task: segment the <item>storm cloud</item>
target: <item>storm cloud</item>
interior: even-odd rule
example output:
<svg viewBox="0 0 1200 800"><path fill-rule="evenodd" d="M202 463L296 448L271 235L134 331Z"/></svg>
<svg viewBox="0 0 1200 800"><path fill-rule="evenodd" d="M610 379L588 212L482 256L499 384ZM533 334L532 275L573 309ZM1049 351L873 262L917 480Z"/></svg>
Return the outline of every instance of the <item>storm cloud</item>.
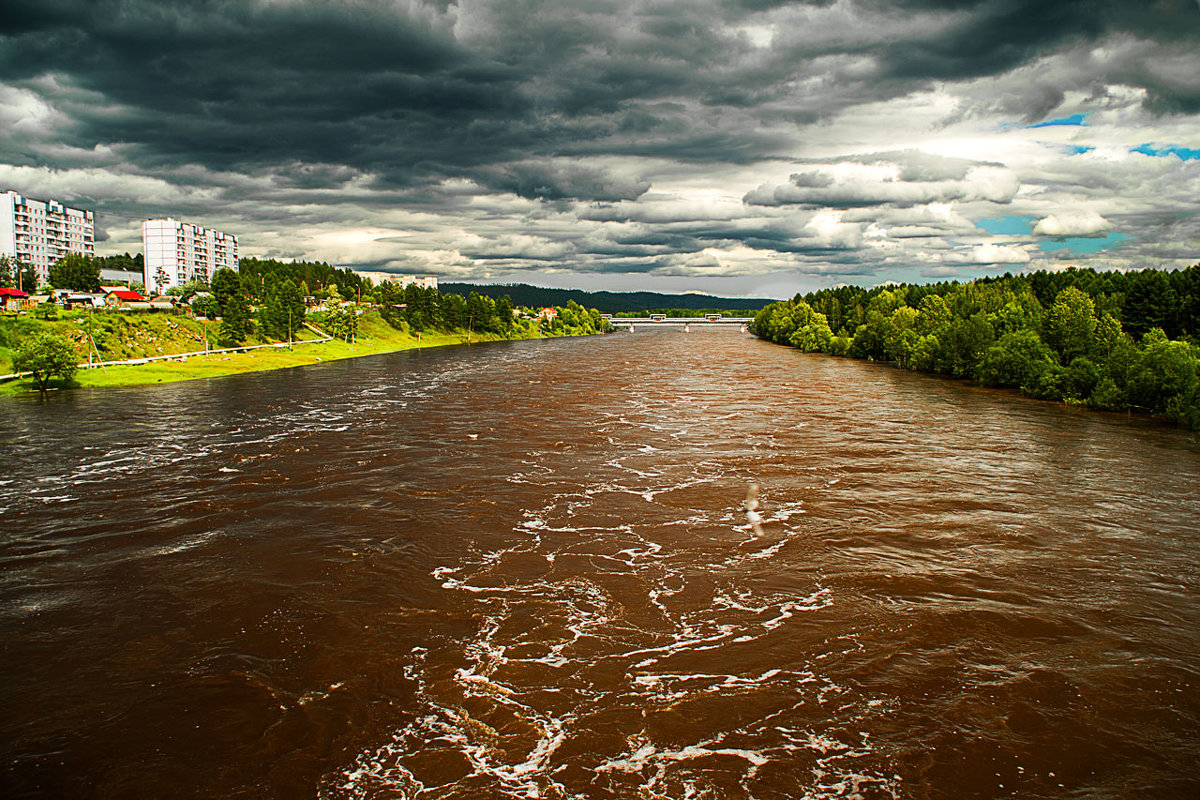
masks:
<svg viewBox="0 0 1200 800"><path fill-rule="evenodd" d="M1192 0L1132 4L1118 0L826 0L807 2L421 2L417 0L45 0L0 11L0 187L96 209L105 253L139 249L142 218L168 214L238 233L244 254L328 259L344 266L426 272L466 280L513 280L594 288L668 288L750 293L817 288L851 274L867 282L1081 264L1172 267L1195 262L1200 139L1200 7ZM1122 233L1109 248L1072 251L1070 237ZM993 220L1031 219L1024 229Z"/></svg>

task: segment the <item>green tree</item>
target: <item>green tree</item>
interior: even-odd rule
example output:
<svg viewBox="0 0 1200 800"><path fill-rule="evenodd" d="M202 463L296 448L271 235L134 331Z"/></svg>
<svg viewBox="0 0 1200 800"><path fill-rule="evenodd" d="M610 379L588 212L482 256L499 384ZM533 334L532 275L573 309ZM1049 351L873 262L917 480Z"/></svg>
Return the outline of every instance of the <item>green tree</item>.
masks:
<svg viewBox="0 0 1200 800"><path fill-rule="evenodd" d="M1181 341L1170 341L1161 329L1154 328L1143 337L1143 352L1139 363L1131 372L1126 390L1132 403L1154 413L1167 411L1173 400L1177 404L1195 390L1200 378L1200 349Z"/></svg>
<svg viewBox="0 0 1200 800"><path fill-rule="evenodd" d="M1088 355L1094 347L1096 330L1098 322L1095 316L1095 307L1091 297L1079 289L1072 286L1061 291L1046 316L1044 327L1044 339L1060 356L1061 363L1068 364L1076 357Z"/></svg>
<svg viewBox="0 0 1200 800"><path fill-rule="evenodd" d="M92 258L79 254L69 253L50 266L48 275L50 284L59 289L66 289L75 291L96 292L100 290L100 268L98 263Z"/></svg>
<svg viewBox="0 0 1200 800"><path fill-rule="evenodd" d="M268 274L265 281L263 302L259 309L259 321L265 334L277 340L282 340L294 337L295 333L303 324L305 313L305 307L297 285L291 278L281 278L276 274Z"/></svg>
<svg viewBox="0 0 1200 800"><path fill-rule="evenodd" d="M221 314L221 322L218 332L218 340L224 347L231 347L238 346L244 343L249 333L250 319L250 308L245 298L238 294L227 299Z"/></svg>
<svg viewBox="0 0 1200 800"><path fill-rule="evenodd" d="M495 301L495 311L500 327L500 332L507 334L510 332L513 326L513 305L511 297L507 294Z"/></svg>
<svg viewBox="0 0 1200 800"><path fill-rule="evenodd" d="M892 314L885 328L884 341L885 355L899 366L906 369L911 366L912 354L918 340L917 323L919 315L919 311L908 306L899 306Z"/></svg>
<svg viewBox="0 0 1200 800"><path fill-rule="evenodd" d="M1175 323L1178 298L1166 273L1156 269L1148 269L1130 275L1131 284L1123 309L1124 318L1123 323L1126 330L1135 337L1140 337L1154 328L1161 328L1170 336L1178 334Z"/></svg>
<svg viewBox="0 0 1200 800"><path fill-rule="evenodd" d="M207 294L202 296L194 297L190 305L194 313L207 318L212 319L219 315L220 311L220 307L218 302L212 294Z"/></svg>
<svg viewBox="0 0 1200 800"><path fill-rule="evenodd" d="M16 276L16 266L13 259L6 255L0 256L0 288L7 288L15 286Z"/></svg>
<svg viewBox="0 0 1200 800"><path fill-rule="evenodd" d="M242 295L242 282L238 272L228 268L222 268L213 275L210 288L218 305L218 315L226 316L228 306L232 300Z"/></svg>
<svg viewBox="0 0 1200 800"><path fill-rule="evenodd" d="M789 344L806 352L829 352L833 335L826 317L816 311L806 302L802 300L797 302L790 302L788 312L784 318L788 327L792 329L786 340Z"/></svg>
<svg viewBox="0 0 1200 800"><path fill-rule="evenodd" d="M78 356L72 344L66 338L47 332L43 332L34 335L21 344L13 356L13 369L17 372L31 372L34 381L41 392L45 393L51 380L56 377L68 382L74 378L78 368Z"/></svg>
<svg viewBox="0 0 1200 800"><path fill-rule="evenodd" d="M200 279L195 279L184 284L170 287L166 290L165 295L171 297L179 297L181 302L186 303L199 292L205 292L210 290L209 284Z"/></svg>
<svg viewBox="0 0 1200 800"><path fill-rule="evenodd" d="M17 260L15 268L17 288L31 294L37 291L40 284L40 278L36 268L32 265Z"/></svg>
<svg viewBox="0 0 1200 800"><path fill-rule="evenodd" d="M998 341L984 352L978 371L978 378L983 385L990 386L1020 388L1029 394L1037 386L1044 373L1056 363L1055 355L1034 330L1024 329L1003 334Z"/></svg>

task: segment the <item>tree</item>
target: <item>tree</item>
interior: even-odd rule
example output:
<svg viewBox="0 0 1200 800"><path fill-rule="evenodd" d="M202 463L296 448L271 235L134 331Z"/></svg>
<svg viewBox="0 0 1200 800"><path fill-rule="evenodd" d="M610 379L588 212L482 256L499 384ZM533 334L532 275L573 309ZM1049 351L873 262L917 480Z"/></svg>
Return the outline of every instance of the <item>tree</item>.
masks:
<svg viewBox="0 0 1200 800"><path fill-rule="evenodd" d="M1098 322L1095 316L1095 307L1091 297L1079 289L1072 286L1062 290L1046 316L1044 326L1044 339L1061 357L1061 364L1068 364L1076 357L1088 355L1095 345L1094 338Z"/></svg>
<svg viewBox="0 0 1200 800"><path fill-rule="evenodd" d="M1161 328L1169 337L1177 334L1175 323L1178 300L1168 277L1163 271L1155 269L1147 269L1130 275L1131 285L1124 306L1123 328L1137 339L1154 328Z"/></svg>
<svg viewBox="0 0 1200 800"><path fill-rule="evenodd" d="M260 323L267 335L279 340L292 338L303 323L305 315L305 306L296 283L290 278L280 279L275 275L268 275L264 289L264 301L259 310Z"/></svg>
<svg viewBox="0 0 1200 800"><path fill-rule="evenodd" d="M69 253L50 266L48 275L50 284L59 289L89 292L98 292L100 288L100 268L98 263L92 258L79 254Z"/></svg>
<svg viewBox="0 0 1200 800"><path fill-rule="evenodd" d="M58 377L68 383L77 372L78 355L70 342L63 337L45 331L35 335L20 345L13 357L13 369L17 372L29 371L40 391L45 394L51 379Z"/></svg>
<svg viewBox="0 0 1200 800"><path fill-rule="evenodd" d="M1024 329L1004 334L994 345L984 352L977 374L981 383L988 386L1003 386L1019 388L1029 393L1037 386L1042 376L1055 362L1054 354L1041 340L1034 330Z"/></svg>
<svg viewBox="0 0 1200 800"><path fill-rule="evenodd" d="M501 332L506 334L512 329L513 323L513 305L511 296L507 294L495 301L495 312L501 327Z"/></svg>
<svg viewBox="0 0 1200 800"><path fill-rule="evenodd" d="M210 287L218 306L218 315L225 316L229 305L232 300L241 296L242 292L242 282L238 273L230 268L222 268L213 275Z"/></svg>
<svg viewBox="0 0 1200 800"><path fill-rule="evenodd" d="M806 352L828 352L833 335L826 318L815 310L806 302L802 300L797 302L789 302L790 308L786 316L788 322L787 327L792 329L785 339L789 344Z"/></svg>
<svg viewBox="0 0 1200 800"><path fill-rule="evenodd" d="M1195 390L1200 380L1200 350L1182 341L1170 341L1161 329L1153 328L1142 337L1143 350L1140 362L1132 371L1127 388L1129 399L1135 404L1152 412L1166 411L1173 399L1186 397Z"/></svg>
<svg viewBox="0 0 1200 800"><path fill-rule="evenodd" d="M195 279L184 284L170 287L166 290L165 295L171 297L179 297L181 302L188 303L198 292L207 292L210 288L208 284L201 279Z"/></svg>
<svg viewBox="0 0 1200 800"><path fill-rule="evenodd" d="M17 288L31 294L35 292L39 286L40 280L37 270L34 266L17 260L15 266Z"/></svg>
<svg viewBox="0 0 1200 800"><path fill-rule="evenodd" d="M210 294L205 294L201 296L194 297L190 305L194 313L207 318L212 319L219 315L219 304L214 296Z"/></svg>
<svg viewBox="0 0 1200 800"><path fill-rule="evenodd" d="M359 322L357 309L352 306L335 304L325 312L325 326L329 334L336 338L340 338L347 342L356 340Z"/></svg>
<svg viewBox="0 0 1200 800"><path fill-rule="evenodd" d="M227 299L222 314L222 319L218 334L218 340L222 345L227 347L241 345L245 340L249 332L250 316L250 310L246 300L239 294Z"/></svg>
<svg viewBox="0 0 1200 800"><path fill-rule="evenodd" d="M16 276L16 271L14 262L9 256L5 255L0 256L0 288L6 288L15 286Z"/></svg>

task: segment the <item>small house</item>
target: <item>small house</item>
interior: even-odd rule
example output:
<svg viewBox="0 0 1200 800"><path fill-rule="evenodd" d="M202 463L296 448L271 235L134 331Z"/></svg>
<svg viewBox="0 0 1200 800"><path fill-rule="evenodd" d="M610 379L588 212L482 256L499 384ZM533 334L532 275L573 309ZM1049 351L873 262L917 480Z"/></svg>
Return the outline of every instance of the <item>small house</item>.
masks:
<svg viewBox="0 0 1200 800"><path fill-rule="evenodd" d="M118 307L129 303L142 302L146 299L139 293L130 289L121 288L111 290L105 295L104 300L105 305L112 307Z"/></svg>
<svg viewBox="0 0 1200 800"><path fill-rule="evenodd" d="M27 293L15 288L0 288L0 310L11 312L25 310L33 306Z"/></svg>
<svg viewBox="0 0 1200 800"><path fill-rule="evenodd" d="M61 301L65 308L90 308L103 307L105 301L103 295L78 292L73 292L61 298Z"/></svg>

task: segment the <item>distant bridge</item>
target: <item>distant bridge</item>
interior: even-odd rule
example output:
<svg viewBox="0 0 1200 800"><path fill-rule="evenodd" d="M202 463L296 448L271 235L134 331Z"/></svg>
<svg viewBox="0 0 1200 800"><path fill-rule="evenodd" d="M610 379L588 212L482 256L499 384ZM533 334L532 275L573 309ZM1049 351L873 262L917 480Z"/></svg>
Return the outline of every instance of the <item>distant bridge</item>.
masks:
<svg viewBox="0 0 1200 800"><path fill-rule="evenodd" d="M719 317L712 315L705 317L667 317L663 315L654 315L634 318L626 317L616 317L606 314L600 315L607 319L615 327L645 326L649 327L664 326L695 326L699 328L715 326L747 326L754 321L754 317Z"/></svg>

